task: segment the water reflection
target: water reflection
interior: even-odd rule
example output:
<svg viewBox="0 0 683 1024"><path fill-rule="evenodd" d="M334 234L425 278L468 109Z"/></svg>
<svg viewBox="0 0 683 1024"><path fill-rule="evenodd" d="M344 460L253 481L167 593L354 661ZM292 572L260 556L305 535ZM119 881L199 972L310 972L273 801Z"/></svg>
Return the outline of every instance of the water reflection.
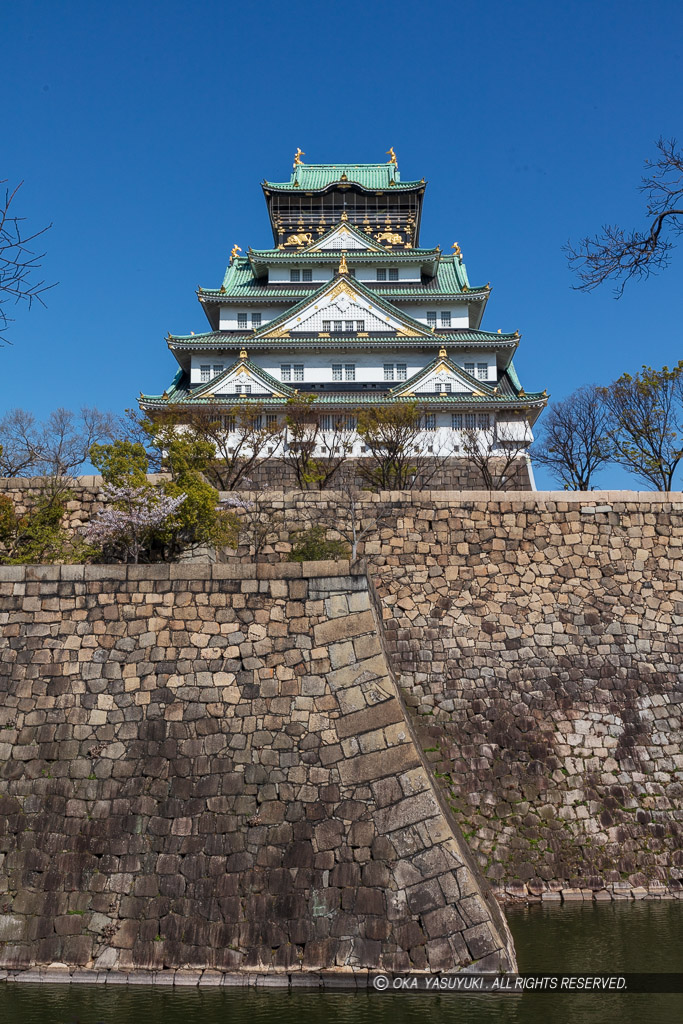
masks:
<svg viewBox="0 0 683 1024"><path fill-rule="evenodd" d="M0 1021L6 1024L184 1024L370 1024L463 1024L679 1024L683 1019L683 995L599 993L528 993L501 996L376 993L348 994L342 993L224 990L176 990L147 987L0 985ZM513 908L508 915L516 943L521 970L557 972L588 971L683 972L683 906L676 902L647 902L640 903L543 905Z"/></svg>

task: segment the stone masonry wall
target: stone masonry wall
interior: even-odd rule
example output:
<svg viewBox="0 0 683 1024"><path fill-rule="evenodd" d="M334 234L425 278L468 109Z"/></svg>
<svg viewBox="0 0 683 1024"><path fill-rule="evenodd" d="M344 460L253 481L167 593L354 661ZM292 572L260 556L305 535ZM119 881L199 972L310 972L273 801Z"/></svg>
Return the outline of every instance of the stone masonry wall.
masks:
<svg viewBox="0 0 683 1024"><path fill-rule="evenodd" d="M416 495L395 504L395 528L364 548L384 607L384 626L393 666L416 717L422 745L447 792L458 823L488 878L512 895L612 896L679 891L683 874L683 546L683 495L546 494L467 501L466 496Z"/></svg>
<svg viewBox="0 0 683 1024"><path fill-rule="evenodd" d="M230 566L197 562L185 565L0 567L0 965L14 969L58 961L99 971L193 967L305 974L327 968L449 971L474 961L485 968L514 967L513 945L498 906L479 877L414 739L384 655L364 575L351 575L345 563Z"/></svg>

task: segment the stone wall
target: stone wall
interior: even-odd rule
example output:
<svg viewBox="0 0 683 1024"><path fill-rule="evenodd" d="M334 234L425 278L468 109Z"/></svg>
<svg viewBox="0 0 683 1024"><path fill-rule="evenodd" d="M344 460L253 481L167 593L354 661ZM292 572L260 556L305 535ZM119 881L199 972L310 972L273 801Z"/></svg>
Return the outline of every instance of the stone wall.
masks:
<svg viewBox="0 0 683 1024"><path fill-rule="evenodd" d="M383 652L366 580L342 563L225 566L198 562L183 565L0 567L0 965L13 970L56 961L101 971L192 967L305 974L323 969L453 970L475 960L481 968L514 967L513 945L497 904L481 880L415 741Z"/></svg>
<svg viewBox="0 0 683 1024"><path fill-rule="evenodd" d="M465 496L413 496L396 503L393 534L365 546L384 609L384 627L393 664L417 721L422 745L446 791L461 829L486 875L511 895L644 895L679 889L683 871L683 658L680 635L683 618L683 495L613 493L587 495L544 494L508 499L463 500Z"/></svg>

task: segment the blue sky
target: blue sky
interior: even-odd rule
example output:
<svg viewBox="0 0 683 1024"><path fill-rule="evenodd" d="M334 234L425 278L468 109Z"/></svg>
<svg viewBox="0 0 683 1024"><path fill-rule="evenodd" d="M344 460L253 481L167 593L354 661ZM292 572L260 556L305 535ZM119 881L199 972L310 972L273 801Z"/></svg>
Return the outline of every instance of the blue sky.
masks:
<svg viewBox="0 0 683 1024"><path fill-rule="evenodd" d="M319 3L148 2L105 4L26 0L3 8L3 116L0 131L0 178L24 182L20 210L36 228L52 221L43 273L60 284L47 295L48 309L18 310L10 347L0 349L0 412L18 405L42 415L58 405L123 410L140 391L159 392L171 380L175 364L164 343L165 334L205 330L206 322L193 290L220 284L231 246L267 246L271 238L259 181L286 179L297 145L310 161L383 161L390 144L396 149L403 177L428 179L421 238L424 245L461 243L472 283L493 283L484 327L522 332L516 364L524 386L560 398L585 382L605 383L643 363L672 365L681 357L683 251L670 270L644 284L632 284L618 303L608 286L590 295L575 291L560 247L610 222L638 226L644 206L635 186L659 135L683 137L683 7L674 0L566 2L481 0L473 5L377 0ZM627 481L611 469L599 479L604 486Z"/></svg>

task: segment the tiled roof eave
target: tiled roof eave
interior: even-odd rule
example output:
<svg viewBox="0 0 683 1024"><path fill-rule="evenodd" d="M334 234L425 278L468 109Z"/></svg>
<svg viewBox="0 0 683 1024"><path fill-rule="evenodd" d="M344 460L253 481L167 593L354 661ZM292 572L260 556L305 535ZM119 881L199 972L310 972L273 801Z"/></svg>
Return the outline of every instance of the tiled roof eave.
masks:
<svg viewBox="0 0 683 1024"><path fill-rule="evenodd" d="M396 337L375 339L369 338L346 338L335 336L329 339L311 338L294 338L270 339L256 343L253 339L204 341L200 342L168 342L168 346L171 351L208 351L233 348L237 351L243 347L256 351L275 349L312 349L332 350L339 349L353 349L366 350L370 347L380 349L423 349L442 344L446 347L465 350L476 348L499 350L517 349L517 339L505 340L467 339L449 340L442 337L432 338L422 338Z"/></svg>
<svg viewBox="0 0 683 1024"><path fill-rule="evenodd" d="M364 404L392 405L416 402L420 404L440 405L446 408L453 406L484 405L501 409L518 409L543 408L547 403L547 397L537 393L516 398L493 395L474 395L467 393L437 394L433 393L423 394L418 393L402 396L383 395L378 392L342 394L301 391L302 394L314 394L318 403L343 405ZM209 398L195 398L190 394L175 398L171 394L167 400L162 396L142 395L138 401L142 407L165 409L178 405L229 404L233 405L241 403L268 404L286 406L286 400L266 395L254 395L243 397L236 395L219 395Z"/></svg>
<svg viewBox="0 0 683 1024"><path fill-rule="evenodd" d="M365 185L357 181L351 180L344 181L337 179L322 186L314 187L298 183L284 182L278 183L265 181L261 183L264 192L293 192L303 195L310 193L317 195L322 195L339 187L356 189L363 193L372 194L379 193L389 193L402 191L423 192L427 182L420 181L398 182L369 185Z"/></svg>
<svg viewBox="0 0 683 1024"><path fill-rule="evenodd" d="M367 250L341 247L337 249L329 249L310 251L300 251L275 249L267 250L250 250L249 259L264 263L293 262L302 260L306 262L338 262L343 251L352 262L360 259L371 262L379 258L395 262L398 255L402 263L419 262L436 259L442 254L440 249L400 249L390 250L383 248L375 250Z"/></svg>
<svg viewBox="0 0 683 1024"><path fill-rule="evenodd" d="M203 289L198 295L199 302L210 304L222 304L237 299L241 302L262 302L266 300L276 300L302 299L312 295L321 282L313 282L313 288L291 288L285 281L281 290L271 284L258 286L257 284L241 286L242 289L249 287L255 290L262 289L255 294L245 294L241 289L233 292ZM470 290L466 292L444 292L418 285L412 289L407 281L404 289L384 290L377 289L377 295L393 302L410 301L425 298L441 301L474 302L487 300L490 294L488 290L480 289L476 291ZM363 282L374 289L375 282Z"/></svg>

